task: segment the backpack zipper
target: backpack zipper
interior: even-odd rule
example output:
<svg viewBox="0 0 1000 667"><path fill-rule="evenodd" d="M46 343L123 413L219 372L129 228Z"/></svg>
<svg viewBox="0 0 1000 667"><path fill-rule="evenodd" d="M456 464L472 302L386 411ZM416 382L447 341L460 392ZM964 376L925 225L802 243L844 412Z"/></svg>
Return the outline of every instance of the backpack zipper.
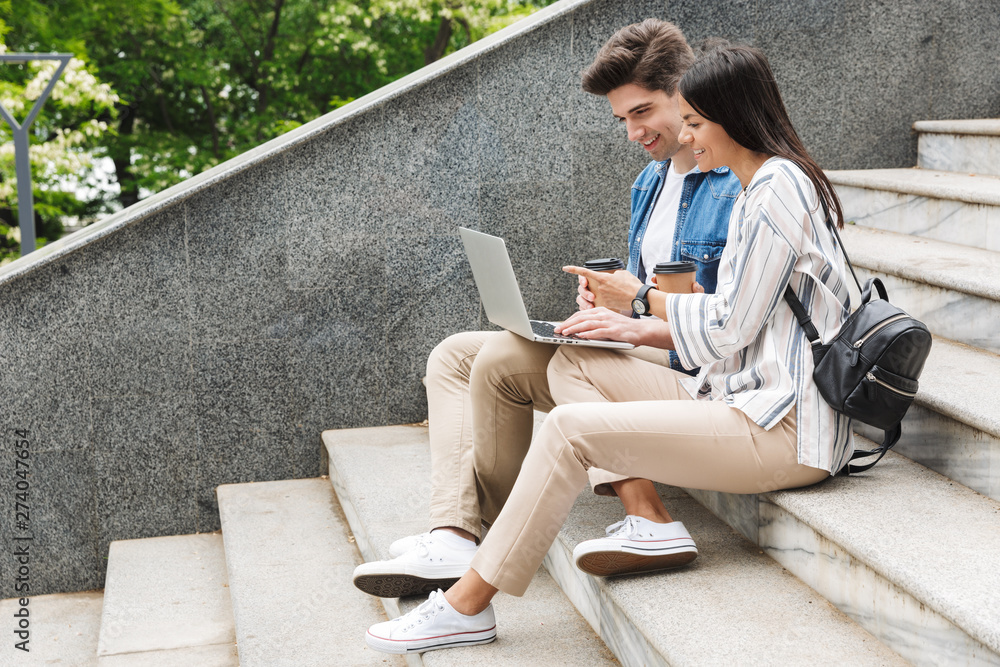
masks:
<svg viewBox="0 0 1000 667"><path fill-rule="evenodd" d="M879 379L871 372L866 372L866 379L870 382L872 382L884 387L893 392L908 398L915 398L916 393L907 392Z"/></svg>
<svg viewBox="0 0 1000 667"><path fill-rule="evenodd" d="M855 349L860 349L861 347L869 338L882 329L898 321L909 317L905 314L899 314L889 319L882 322L868 331L859 339L853 345Z"/></svg>

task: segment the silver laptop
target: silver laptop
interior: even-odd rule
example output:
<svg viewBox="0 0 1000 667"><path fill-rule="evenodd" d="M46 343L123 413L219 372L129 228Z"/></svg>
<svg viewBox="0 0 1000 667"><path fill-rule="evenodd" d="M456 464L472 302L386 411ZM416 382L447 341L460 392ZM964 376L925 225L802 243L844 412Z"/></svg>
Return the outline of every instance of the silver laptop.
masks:
<svg viewBox="0 0 1000 667"><path fill-rule="evenodd" d="M633 345L626 342L606 340L588 340L572 336L561 336L552 330L557 323L529 319L513 269L503 239L460 227L460 231L483 305L489 320L493 323L524 338L540 342L559 344L573 344L622 349L633 349Z"/></svg>

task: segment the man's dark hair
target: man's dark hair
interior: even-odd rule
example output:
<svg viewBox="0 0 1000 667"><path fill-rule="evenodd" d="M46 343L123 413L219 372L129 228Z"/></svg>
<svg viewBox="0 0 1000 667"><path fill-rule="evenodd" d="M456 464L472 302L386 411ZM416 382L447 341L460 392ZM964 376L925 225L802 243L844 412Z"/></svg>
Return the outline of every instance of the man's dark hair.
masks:
<svg viewBox="0 0 1000 667"><path fill-rule="evenodd" d="M629 25L616 32L602 47L592 63L582 74L582 87L585 92L605 96L613 90L627 84L634 84L649 90L661 90L668 95L673 94L681 77L694 60L694 54L679 28L669 22L650 18L640 23Z"/></svg>

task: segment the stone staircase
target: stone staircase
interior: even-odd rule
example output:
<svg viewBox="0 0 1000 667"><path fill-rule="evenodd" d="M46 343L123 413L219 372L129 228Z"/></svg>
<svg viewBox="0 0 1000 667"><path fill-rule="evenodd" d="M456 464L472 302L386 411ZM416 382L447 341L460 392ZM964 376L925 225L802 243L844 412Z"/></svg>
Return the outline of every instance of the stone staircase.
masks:
<svg viewBox="0 0 1000 667"><path fill-rule="evenodd" d="M364 644L364 631L372 624L411 609L418 600L377 600L355 589L350 577L369 541L362 533L355 539L328 478L222 485L217 490L223 532L112 542L99 626L94 619L98 609L94 602L76 612L74 622L88 629L88 636L73 643L71 654L47 652L44 657L58 656L71 664L119 667L226 667L237 666L284 667L386 665L521 665L544 664L617 665L618 661L544 571L538 572L530 594L522 600L497 603L506 618L504 638L490 645L405 657L375 653ZM422 531L420 516L428 512L421 474L428 469L428 462L400 488L363 487L356 503L343 506L349 514L370 499L377 500L383 535ZM425 429L404 426L370 430L384 438L394 438L397 430L425 434ZM63 603L81 605L76 596L53 596ZM544 646L536 642L539 629L546 630ZM1 665L36 664L2 660ZM3 609L14 608L10 601L3 601Z"/></svg>
<svg viewBox="0 0 1000 667"><path fill-rule="evenodd" d="M579 541L603 534L605 526L622 518L618 500L594 495L588 490L582 493L544 562L546 572L540 571L523 599L500 595L495 600L499 637L493 646L502 651L510 644L528 647L526 664L589 665L609 663L598 654L591 656L594 629L624 665L725 665L742 664L889 665L906 663L820 596L679 489L659 487L665 502L697 537L700 555L691 567L668 573L602 579L583 574L572 565L572 549ZM426 428L413 426L328 431L323 435L330 462L330 477L363 554L368 560L387 557L388 545L394 538L426 530L430 460ZM464 649L423 654L425 664L495 664L480 646ZM538 611L540 620L524 624L518 617L537 604L541 595L545 602ZM562 595L566 596L590 625L583 624ZM395 600L385 600L388 613L396 614Z"/></svg>
<svg viewBox="0 0 1000 667"><path fill-rule="evenodd" d="M1000 121L919 122L919 168L830 172L850 222L843 237L860 274L881 276L892 301L927 322L937 338L896 452L866 474L836 478L811 489L742 496L660 487L664 501L699 541L700 558L689 568L663 574L602 579L580 573L571 563L572 548L621 517L618 501L583 492L524 599L497 596L498 640L491 645L400 657L372 652L362 641L366 626L412 608L415 600L375 600L352 588L349 573L363 559L385 558L390 540L425 530L430 475L426 428L417 425L329 431L322 435L331 477L218 487L222 533L112 542L104 594L90 593L33 598L35 652L24 655L0 648L0 665L63 664L164 666L283 665L704 665L709 664L1000 665L1000 411L994 398L1000 370ZM0 601L0 616L11 617L17 601Z"/></svg>
<svg viewBox="0 0 1000 667"><path fill-rule="evenodd" d="M843 202L848 225L843 240L862 277L878 275L886 285L890 300L927 323L936 337L913 409L908 414L897 450L867 474L833 479L815 488L748 497L692 491L694 496L889 647L916 665L1000 664L1000 482L1000 416L994 396L1000 373L1000 202L1000 181L991 154L1000 139L1000 121L939 121L914 125L919 133L919 168L829 172ZM880 440L881 433L858 424L858 432Z"/></svg>
<svg viewBox="0 0 1000 667"><path fill-rule="evenodd" d="M842 198L847 219L854 223L846 231L844 243L861 272L882 277L892 301L928 324L937 339L923 375L915 407L908 415L897 451L974 490L1000 501L1000 413L992 391L1000 374L1000 268L1000 178L989 175L999 173L1000 120L917 122L920 169L830 172Z"/></svg>

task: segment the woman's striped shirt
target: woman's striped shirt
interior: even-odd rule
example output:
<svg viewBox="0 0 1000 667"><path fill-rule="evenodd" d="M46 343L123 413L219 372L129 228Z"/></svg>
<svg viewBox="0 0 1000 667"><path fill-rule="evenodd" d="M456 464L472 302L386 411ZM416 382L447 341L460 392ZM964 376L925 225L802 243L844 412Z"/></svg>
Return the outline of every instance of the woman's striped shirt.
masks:
<svg viewBox="0 0 1000 667"><path fill-rule="evenodd" d="M697 377L681 381L692 396L701 400L722 400L741 411L766 430L778 424L793 406L797 409L798 463L836 472L849 460L853 445L850 419L835 412L822 398L812 378L813 365L811 345L782 296L789 283L807 309L825 344L834 337L849 313L849 291L844 279L846 270L842 256L827 225L814 186L802 170L790 160L772 157L760 168L735 203L731 217L726 248L720 259L717 293L667 296L668 321L679 358L686 368L702 367Z"/></svg>

